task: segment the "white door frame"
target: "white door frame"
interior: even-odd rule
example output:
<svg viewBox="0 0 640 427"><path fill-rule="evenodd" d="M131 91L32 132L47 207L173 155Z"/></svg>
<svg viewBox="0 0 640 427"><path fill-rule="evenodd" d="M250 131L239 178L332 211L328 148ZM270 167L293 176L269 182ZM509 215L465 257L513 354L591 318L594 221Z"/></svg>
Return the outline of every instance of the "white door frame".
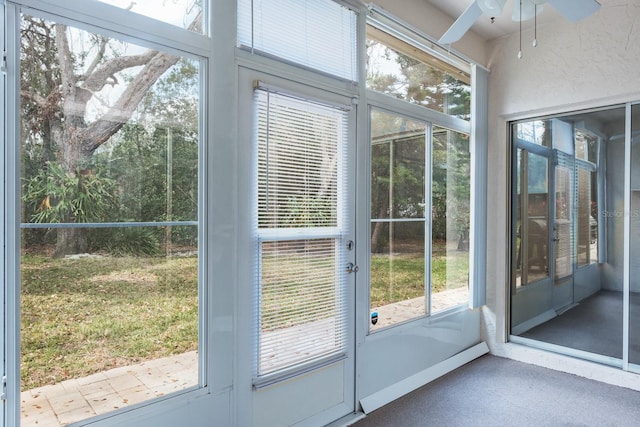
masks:
<svg viewBox="0 0 640 427"><path fill-rule="evenodd" d="M257 238L254 231L256 210L254 199L257 180L254 133L254 87L256 81L283 92L330 105L352 106L348 121L348 143L345 158L349 165L355 164L355 126L356 108L349 93L336 88L329 90L325 87L319 88L310 80L297 82L279 77L291 70L286 65L271 63L261 68L251 61L246 61L239 67L238 90L238 149L240 154L238 168L238 193L243 195L238 201L238 255L243 267L238 270L239 295L236 307L238 315L238 341L236 349L238 360L236 376L238 425L254 426L267 425L324 425L355 411L355 282L357 274L348 274L346 306L347 312L347 327L346 358L323 366L318 366L306 372L301 372L292 377L284 377L257 389L253 376L256 360L256 321L255 304L249 303L255 300L256 275L258 259L257 250ZM347 233L342 240L355 240L355 197L347 196L344 200L350 203ZM347 193L354 195L355 167L347 167ZM348 262L355 262L355 251L349 251ZM241 410L248 406L250 410Z"/></svg>

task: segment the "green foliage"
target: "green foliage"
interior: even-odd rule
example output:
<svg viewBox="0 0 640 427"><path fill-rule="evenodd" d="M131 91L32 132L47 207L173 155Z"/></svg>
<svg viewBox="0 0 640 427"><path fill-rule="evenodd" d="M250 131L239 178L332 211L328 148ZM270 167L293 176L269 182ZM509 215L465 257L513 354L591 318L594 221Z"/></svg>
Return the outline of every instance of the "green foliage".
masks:
<svg viewBox="0 0 640 427"><path fill-rule="evenodd" d="M114 181L90 170L79 170L74 173L67 173L57 162L47 162L47 167L42 169L34 176L28 178L25 184L23 198L29 212L32 221L38 223L58 223L67 222L80 223L100 221L106 219L116 206Z"/></svg>
<svg viewBox="0 0 640 427"><path fill-rule="evenodd" d="M317 196L318 197L303 196L298 197L288 197L284 210L285 214L281 224L290 227L318 227L335 225L337 220L336 215L337 210L334 201L327 197Z"/></svg>
<svg viewBox="0 0 640 427"><path fill-rule="evenodd" d="M144 227L130 227L126 228L102 229L95 230L92 234L90 241L92 246L97 250L105 250L110 254L116 256L128 256L132 255L145 256L158 256L161 252L161 239L157 230Z"/></svg>

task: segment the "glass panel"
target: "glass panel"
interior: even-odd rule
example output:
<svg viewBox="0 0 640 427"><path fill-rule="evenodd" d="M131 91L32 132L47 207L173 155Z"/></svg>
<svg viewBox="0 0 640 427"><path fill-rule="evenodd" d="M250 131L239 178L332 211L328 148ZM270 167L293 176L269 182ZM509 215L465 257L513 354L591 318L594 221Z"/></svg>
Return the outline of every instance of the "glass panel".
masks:
<svg viewBox="0 0 640 427"><path fill-rule="evenodd" d="M432 141L432 251L431 260L432 266L431 277L432 283L431 306L432 312L468 303L469 293L468 283L469 271L470 192L470 167L469 136L457 132L434 126Z"/></svg>
<svg viewBox="0 0 640 427"><path fill-rule="evenodd" d="M367 26L367 88L441 112L455 116L466 120L470 120L470 75L409 44L371 26Z"/></svg>
<svg viewBox="0 0 640 427"><path fill-rule="evenodd" d="M549 194L548 175L548 158L523 150L518 150L518 175L519 179L518 186L517 227L519 239L515 240L517 253L516 262L516 288L549 277L549 269L548 220L549 216L548 205Z"/></svg>
<svg viewBox="0 0 640 427"><path fill-rule="evenodd" d="M198 62L24 15L21 22L21 80L22 182L21 327L22 416L46 425L67 424L198 384L198 238L199 66Z"/></svg>
<svg viewBox="0 0 640 427"><path fill-rule="evenodd" d="M425 219L426 127L425 123L373 109L371 113L371 140L372 148L371 171L371 290L372 330L395 324L426 313L425 302Z"/></svg>
<svg viewBox="0 0 640 427"><path fill-rule="evenodd" d="M260 330L258 365L258 375L264 375L306 361L344 351L345 343L345 322L344 295L335 287L341 276L338 266L337 241L333 239L317 239L274 242L263 242L261 246Z"/></svg>
<svg viewBox="0 0 640 427"><path fill-rule="evenodd" d="M346 231L346 207L343 199L345 174L341 154L347 141L347 113L343 110L290 96L257 89L255 93L257 154L257 234L261 241L259 250L260 268L257 290L258 335L256 375L261 376L301 364L344 353L346 349L346 296L347 273L340 236ZM300 238L306 235L314 238Z"/></svg>
<svg viewBox="0 0 640 427"><path fill-rule="evenodd" d="M522 123L517 123L515 126L515 139L521 141L549 147L551 146L551 130L550 121L546 120L535 120Z"/></svg>
<svg viewBox="0 0 640 427"><path fill-rule="evenodd" d="M126 0L99 0L99 1L149 17L183 28L199 33L203 34L202 21L202 0L165 0L160 2L157 0L138 0L134 1Z"/></svg>
<svg viewBox="0 0 640 427"><path fill-rule="evenodd" d="M370 301L372 314L372 331L422 316L426 315L425 276L425 221L396 222L387 220L372 223L373 230L372 234L378 233L376 240L376 248L372 246L371 265Z"/></svg>
<svg viewBox="0 0 640 427"><path fill-rule="evenodd" d="M630 250L629 257L630 263L629 280L630 284L629 307L629 362L640 366L640 236L640 148L638 144L640 141L640 106L632 105L632 120L631 127L632 131L631 152L631 183L630 206L631 210L630 214ZM622 218L614 218L621 222Z"/></svg>
<svg viewBox="0 0 640 427"><path fill-rule="evenodd" d="M577 179L577 263L578 267L597 262L597 222L593 215L597 210L597 199L592 198L594 191L592 188L592 182L595 181L595 172L591 172L583 168L576 167Z"/></svg>
<svg viewBox="0 0 640 427"><path fill-rule="evenodd" d="M625 218L630 213L632 225L636 219L636 208L632 197L631 213L624 212L625 107L617 107L564 115L551 120L552 125L544 138L533 138L534 125L522 124L519 135L513 139L518 149L519 172L516 176L518 188L518 231L525 230L523 211L531 211L531 196L522 198L523 189L529 185L521 181L532 178L525 171L525 167L532 167L530 150L555 156L555 166L546 161L544 169L553 168L555 185L551 193L545 192L544 198L555 198L554 231L552 235L555 252L553 280L541 280L534 286L524 286L511 293L511 304L512 333L531 339L618 359L622 358L623 299ZM516 285L531 283L532 279L527 277L527 269L515 270ZM514 240L526 263L525 252L534 252L522 237L522 245ZM533 147L530 143L558 148L554 150ZM632 267L640 255L634 254L632 247L631 261ZM640 177L639 168L632 167L632 175ZM638 275L632 268L631 281ZM636 233L632 228L631 239L633 243ZM630 329L637 323L632 319ZM573 263L582 268L572 268ZM549 221L541 218L544 225Z"/></svg>
<svg viewBox="0 0 640 427"><path fill-rule="evenodd" d="M554 229L555 251L555 278L557 279L565 277L572 274L573 270L572 247L573 239L572 224L573 195L572 182L573 172L572 168L557 165L555 169L555 218Z"/></svg>
<svg viewBox="0 0 640 427"><path fill-rule="evenodd" d="M282 95L259 90L256 94L258 113L258 228L327 227L335 227L338 223L338 161L339 145L346 136L345 115L343 111Z"/></svg>
<svg viewBox="0 0 640 427"><path fill-rule="evenodd" d="M575 132L575 157L578 159L584 160L597 165L598 156L599 138L587 131L576 129Z"/></svg>
<svg viewBox="0 0 640 427"><path fill-rule="evenodd" d="M356 37L356 13L331 0L300 1L296 0L238 0L238 37L240 45L260 52L279 57L300 65L349 80L357 80Z"/></svg>

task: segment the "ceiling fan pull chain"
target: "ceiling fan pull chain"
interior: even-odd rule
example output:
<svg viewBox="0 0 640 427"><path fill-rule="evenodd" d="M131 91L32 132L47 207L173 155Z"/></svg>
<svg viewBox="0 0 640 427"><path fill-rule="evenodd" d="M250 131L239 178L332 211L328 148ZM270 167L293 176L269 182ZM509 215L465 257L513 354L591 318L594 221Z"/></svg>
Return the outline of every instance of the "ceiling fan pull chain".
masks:
<svg viewBox="0 0 640 427"><path fill-rule="evenodd" d="M532 45L534 47L538 46L537 45L537 4L534 4L534 37Z"/></svg>

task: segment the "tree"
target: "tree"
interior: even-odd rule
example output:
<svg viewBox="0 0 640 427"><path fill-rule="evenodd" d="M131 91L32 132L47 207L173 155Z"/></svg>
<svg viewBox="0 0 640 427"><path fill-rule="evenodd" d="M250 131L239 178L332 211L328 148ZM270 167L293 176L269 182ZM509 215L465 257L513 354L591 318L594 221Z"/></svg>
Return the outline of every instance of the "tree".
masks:
<svg viewBox="0 0 640 427"><path fill-rule="evenodd" d="M91 160L96 150L112 138L129 120L152 87L164 73L178 62L178 56L152 49L129 55L121 54L119 50L122 45L108 37L71 31L67 26L25 16L21 31L21 49L22 81L21 91L24 139L28 137L35 143L24 145L35 161L30 164L35 168L48 169L49 165L55 163L61 167L63 173L77 178L78 185L82 185L82 177L90 175ZM84 252L87 247L86 233L77 228L57 230L55 256L59 257L73 253ZM104 98L100 92L107 86L118 87L126 86L115 93L113 100ZM82 218L70 211L65 211L64 217L58 218L58 222L81 222ZM199 31L202 14L198 14L189 27L193 31ZM54 204L60 200L51 200Z"/></svg>

